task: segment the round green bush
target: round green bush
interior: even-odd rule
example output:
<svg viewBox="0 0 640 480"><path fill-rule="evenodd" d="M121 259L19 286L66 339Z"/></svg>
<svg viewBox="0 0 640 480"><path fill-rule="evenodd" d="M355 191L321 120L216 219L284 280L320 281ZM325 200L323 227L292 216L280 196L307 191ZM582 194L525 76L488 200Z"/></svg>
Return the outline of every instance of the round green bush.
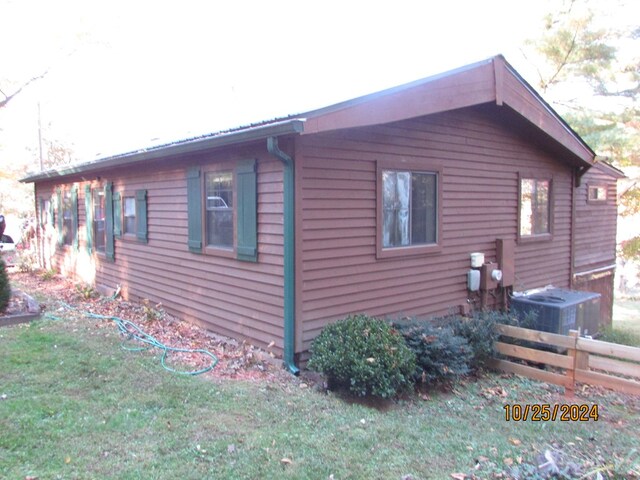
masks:
<svg viewBox="0 0 640 480"><path fill-rule="evenodd" d="M385 398L392 397L412 383L412 376L415 371L415 357L407 347L402 336L385 321L363 315L354 315L326 326L321 333L313 342L311 348L311 357L307 365L309 369L321 372L327 376L331 388L344 387L357 396L373 396Z"/></svg>
<svg viewBox="0 0 640 480"><path fill-rule="evenodd" d="M0 313L3 313L6 309L8 305L9 301L11 297L11 289L6 267L4 260L0 256Z"/></svg>

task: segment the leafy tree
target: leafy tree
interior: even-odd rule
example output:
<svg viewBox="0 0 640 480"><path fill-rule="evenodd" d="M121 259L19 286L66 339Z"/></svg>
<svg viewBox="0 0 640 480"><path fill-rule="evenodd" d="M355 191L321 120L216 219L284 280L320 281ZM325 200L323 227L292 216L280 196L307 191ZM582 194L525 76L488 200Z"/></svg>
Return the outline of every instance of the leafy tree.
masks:
<svg viewBox="0 0 640 480"><path fill-rule="evenodd" d="M559 8L545 17L543 33L540 37L527 43L525 57L537 65L538 86L555 105L572 127L601 155L607 156L613 164L620 167L635 165L640 166L640 47L640 28L618 29L606 28L596 23L606 12L597 8L615 8L616 2L591 3L585 0L566 0L558 4ZM640 181L621 195L622 215L633 215L640 212ZM640 258L640 236L633 241L627 242L622 254L625 259Z"/></svg>

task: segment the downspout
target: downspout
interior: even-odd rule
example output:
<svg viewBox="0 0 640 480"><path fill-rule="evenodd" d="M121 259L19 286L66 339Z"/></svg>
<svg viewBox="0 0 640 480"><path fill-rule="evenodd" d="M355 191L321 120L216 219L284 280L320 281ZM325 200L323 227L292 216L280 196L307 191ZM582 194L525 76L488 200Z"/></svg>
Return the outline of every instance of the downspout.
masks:
<svg viewBox="0 0 640 480"><path fill-rule="evenodd" d="M295 249L294 170L293 159L284 152L278 148L278 137L267 137L267 149L269 153L280 160L283 164L283 184L284 260L284 359L285 367L294 375L299 375L299 369L295 364Z"/></svg>

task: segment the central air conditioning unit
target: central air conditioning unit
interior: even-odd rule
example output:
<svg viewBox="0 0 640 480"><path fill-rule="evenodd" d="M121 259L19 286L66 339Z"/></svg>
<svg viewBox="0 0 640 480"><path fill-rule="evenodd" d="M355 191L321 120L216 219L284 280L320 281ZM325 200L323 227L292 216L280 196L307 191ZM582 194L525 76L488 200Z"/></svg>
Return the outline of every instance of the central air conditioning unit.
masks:
<svg viewBox="0 0 640 480"><path fill-rule="evenodd" d="M600 314L600 294L591 292L564 290L556 287L528 294L511 297L511 311L521 319L531 312L536 313L536 319L533 328L542 331L566 335L572 330L580 329L581 335L594 335L598 333Z"/></svg>

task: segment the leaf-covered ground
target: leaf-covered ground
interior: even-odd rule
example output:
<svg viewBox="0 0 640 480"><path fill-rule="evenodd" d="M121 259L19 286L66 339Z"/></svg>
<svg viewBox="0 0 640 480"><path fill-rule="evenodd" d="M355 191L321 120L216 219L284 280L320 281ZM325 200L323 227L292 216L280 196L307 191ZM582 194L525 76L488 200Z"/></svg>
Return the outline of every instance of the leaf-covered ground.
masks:
<svg viewBox="0 0 640 480"><path fill-rule="evenodd" d="M585 386L569 399L556 387L510 376L492 374L468 380L444 390L432 389L387 402L359 401L323 390L321 381L315 386L309 377L296 378L283 372L266 352L211 335L161 313L162 307L97 298L84 299L92 293L57 279L21 275L13 278L45 304L48 317L39 322L0 329L0 477L11 479L176 479L228 478L241 479L383 479L640 478L640 399ZM170 345L210 349L221 357L214 371L197 377L176 376L160 368L157 352L133 352L120 349L121 337L112 322L86 317L84 310L133 320ZM598 407L598 421L507 421L505 406L585 404ZM204 359L186 356L173 359L190 367L200 367Z"/></svg>

